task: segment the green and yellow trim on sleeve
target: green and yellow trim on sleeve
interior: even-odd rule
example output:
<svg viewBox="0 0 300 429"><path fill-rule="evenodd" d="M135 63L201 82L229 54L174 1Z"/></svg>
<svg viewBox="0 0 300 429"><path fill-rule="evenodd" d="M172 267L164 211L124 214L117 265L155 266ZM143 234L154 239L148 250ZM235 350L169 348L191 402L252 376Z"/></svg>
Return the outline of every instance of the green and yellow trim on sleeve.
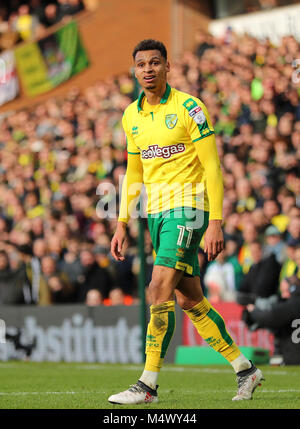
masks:
<svg viewBox="0 0 300 429"><path fill-rule="evenodd" d="M198 124L197 125L200 135L198 138L192 140L194 143L212 134L214 134L214 130L210 128L206 116L205 120L198 123L195 118L194 121ZM201 112L199 113L205 116L202 110L201 106L198 105L194 99L190 98L188 98L183 104L183 105L187 110L191 119L195 115L196 118L197 113L196 110L197 106ZM194 115L191 114L194 112Z"/></svg>

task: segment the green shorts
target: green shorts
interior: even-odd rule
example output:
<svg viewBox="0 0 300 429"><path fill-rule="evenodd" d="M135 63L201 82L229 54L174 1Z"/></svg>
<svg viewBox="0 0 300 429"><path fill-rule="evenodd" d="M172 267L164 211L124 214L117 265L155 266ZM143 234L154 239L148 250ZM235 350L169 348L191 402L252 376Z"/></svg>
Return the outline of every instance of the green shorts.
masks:
<svg viewBox="0 0 300 429"><path fill-rule="evenodd" d="M177 208L159 213L148 215L148 224L151 238L156 256L154 265L161 265L184 271L186 276L200 276L200 271L198 257L198 251L201 240L208 225L209 217L209 212L202 211L194 208L185 207L183 208Z"/></svg>

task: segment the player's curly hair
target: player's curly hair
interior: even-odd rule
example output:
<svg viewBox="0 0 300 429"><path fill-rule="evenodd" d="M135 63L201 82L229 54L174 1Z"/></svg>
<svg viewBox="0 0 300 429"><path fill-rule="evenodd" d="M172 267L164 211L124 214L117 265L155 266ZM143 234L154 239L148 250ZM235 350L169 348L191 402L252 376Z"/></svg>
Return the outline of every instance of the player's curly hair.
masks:
<svg viewBox="0 0 300 429"><path fill-rule="evenodd" d="M152 39L146 39L139 42L134 49L132 55L134 60L137 53L137 52L142 51L152 50L156 50L160 51L161 54L164 59L167 60L167 50L165 46L162 42Z"/></svg>

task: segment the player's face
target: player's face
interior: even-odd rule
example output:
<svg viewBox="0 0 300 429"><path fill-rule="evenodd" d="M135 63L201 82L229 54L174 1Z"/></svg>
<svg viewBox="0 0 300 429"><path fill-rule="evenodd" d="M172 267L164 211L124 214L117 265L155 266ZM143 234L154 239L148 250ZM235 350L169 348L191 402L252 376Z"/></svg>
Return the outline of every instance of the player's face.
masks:
<svg viewBox="0 0 300 429"><path fill-rule="evenodd" d="M167 73L169 72L170 68L169 62L164 59L161 54L159 50L151 50L147 51L138 51L135 58L135 75L139 83L143 89L147 90L154 90L159 89L166 84L167 78Z"/></svg>

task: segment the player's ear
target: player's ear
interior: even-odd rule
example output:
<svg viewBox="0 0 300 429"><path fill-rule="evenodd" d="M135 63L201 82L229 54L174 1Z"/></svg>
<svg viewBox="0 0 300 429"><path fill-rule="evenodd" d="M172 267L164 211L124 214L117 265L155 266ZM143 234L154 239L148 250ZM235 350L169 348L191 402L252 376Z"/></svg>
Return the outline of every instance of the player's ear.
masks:
<svg viewBox="0 0 300 429"><path fill-rule="evenodd" d="M170 70L170 65L169 61L166 61L166 71L169 72Z"/></svg>

